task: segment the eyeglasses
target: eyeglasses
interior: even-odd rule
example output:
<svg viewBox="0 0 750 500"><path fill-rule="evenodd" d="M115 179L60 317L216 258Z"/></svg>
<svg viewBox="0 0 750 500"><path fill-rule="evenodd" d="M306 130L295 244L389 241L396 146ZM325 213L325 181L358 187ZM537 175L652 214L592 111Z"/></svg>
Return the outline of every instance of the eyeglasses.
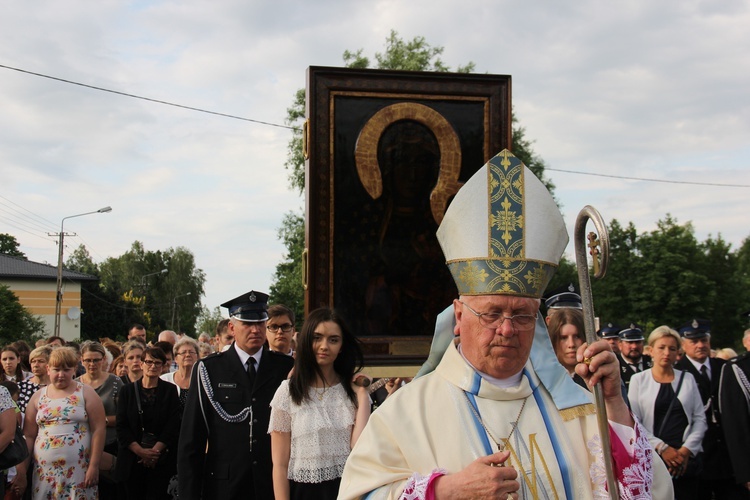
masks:
<svg viewBox="0 0 750 500"><path fill-rule="evenodd" d="M91 364L95 364L100 362L104 359L102 358L96 358L92 359L81 359L82 363Z"/></svg>
<svg viewBox="0 0 750 500"><path fill-rule="evenodd" d="M271 324L267 326L267 329L272 332L276 332L280 330L285 333L290 333L293 329L293 325L290 323L286 323L282 325Z"/></svg>
<svg viewBox="0 0 750 500"><path fill-rule="evenodd" d="M160 361L150 360L147 360L143 361L143 363L149 366L154 366L158 367L163 366L164 363Z"/></svg>
<svg viewBox="0 0 750 500"><path fill-rule="evenodd" d="M192 350L187 350L189 351L184 351L176 353L176 356L196 356L197 354L196 352Z"/></svg>
<svg viewBox="0 0 750 500"><path fill-rule="evenodd" d="M462 301L458 301L463 305L467 307L470 312L474 314L478 318L480 325L488 329L496 329L501 327L504 323L506 319L511 321L512 326L517 330L524 330L532 327L535 323L537 318L537 314L531 315L522 314L510 316L505 316L499 313L479 313Z"/></svg>

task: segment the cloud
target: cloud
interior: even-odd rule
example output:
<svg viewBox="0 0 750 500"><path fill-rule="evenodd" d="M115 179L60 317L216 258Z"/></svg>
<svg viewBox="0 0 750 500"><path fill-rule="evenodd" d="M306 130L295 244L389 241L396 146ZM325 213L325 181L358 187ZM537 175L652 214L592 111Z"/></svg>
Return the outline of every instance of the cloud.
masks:
<svg viewBox="0 0 750 500"><path fill-rule="evenodd" d="M745 2L651 2L640 0L626 3L473 1L467 4L440 0L348 2L342 0L259 2L232 0L220 3L189 1L62 3L47 0L27 6L2 9L0 63L88 84L281 125L310 65L342 65L342 52L362 48L372 61L392 28L406 39L423 35L431 45L445 47L441 59L452 68L474 61L477 71L512 75L514 112L550 168L623 176L750 185L749 157L750 109L747 97L750 10ZM301 208L302 199L289 189L285 164L289 130L176 108L75 86L0 68L0 176L3 196L49 221L53 232L62 217L111 205L113 213L68 221L78 235L69 244L84 242L97 260L122 254L138 239L150 250L184 245L195 253L197 265L207 272L206 304L211 307L250 288L267 290L284 249L275 235L285 212ZM746 189L644 182L549 171L570 228L582 205L595 205L607 220L633 221L640 232L650 230L669 212L681 222L692 221L699 239L719 233L736 246L746 237ZM0 231L16 234L31 259L56 262L56 245L40 230L21 231L0 214Z"/></svg>

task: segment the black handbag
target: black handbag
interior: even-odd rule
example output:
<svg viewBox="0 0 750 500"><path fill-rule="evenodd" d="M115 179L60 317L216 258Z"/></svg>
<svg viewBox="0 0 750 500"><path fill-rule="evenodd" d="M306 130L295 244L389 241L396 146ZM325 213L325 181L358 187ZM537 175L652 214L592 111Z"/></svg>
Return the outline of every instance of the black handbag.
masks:
<svg viewBox="0 0 750 500"><path fill-rule="evenodd" d="M14 438L0 455L0 470L4 470L19 464L28 458L29 454L26 442L22 430L19 426L16 426L15 434Z"/></svg>

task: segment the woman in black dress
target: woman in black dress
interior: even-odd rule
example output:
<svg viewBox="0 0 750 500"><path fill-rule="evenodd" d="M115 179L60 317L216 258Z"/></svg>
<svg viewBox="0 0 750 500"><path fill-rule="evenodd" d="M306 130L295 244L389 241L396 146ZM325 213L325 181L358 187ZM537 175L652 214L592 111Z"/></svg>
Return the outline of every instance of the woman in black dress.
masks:
<svg viewBox="0 0 750 500"><path fill-rule="evenodd" d="M144 500L171 498L167 493L169 480L176 472L176 450L180 426L180 407L176 387L168 382L159 379L166 357L160 348L149 348L144 351L143 377L132 384L128 384L122 389L118 406L116 427L119 445L119 450L116 468L117 478L124 483L126 498Z"/></svg>

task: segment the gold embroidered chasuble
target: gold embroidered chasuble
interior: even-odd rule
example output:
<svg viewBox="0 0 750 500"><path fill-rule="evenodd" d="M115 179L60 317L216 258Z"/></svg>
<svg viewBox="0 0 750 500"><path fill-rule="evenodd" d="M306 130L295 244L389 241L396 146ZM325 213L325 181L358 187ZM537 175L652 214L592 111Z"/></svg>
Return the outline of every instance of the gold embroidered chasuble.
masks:
<svg viewBox="0 0 750 500"><path fill-rule="evenodd" d="M508 464L518 470L519 498L580 499L596 498L595 490L603 491L602 463L601 454L589 452L598 445L598 431L593 405L583 405L559 411L535 374L531 362L527 362L521 382L517 388L501 389L484 380L461 356L452 343L434 373L415 380L397 392L374 412L348 460L342 479L339 498L398 499L414 472L426 477L439 468L453 474L463 469L476 459L498 451L493 438L512 452ZM528 397L516 430L507 441L523 400ZM469 404L475 405L476 411L492 437L483 428Z"/></svg>

